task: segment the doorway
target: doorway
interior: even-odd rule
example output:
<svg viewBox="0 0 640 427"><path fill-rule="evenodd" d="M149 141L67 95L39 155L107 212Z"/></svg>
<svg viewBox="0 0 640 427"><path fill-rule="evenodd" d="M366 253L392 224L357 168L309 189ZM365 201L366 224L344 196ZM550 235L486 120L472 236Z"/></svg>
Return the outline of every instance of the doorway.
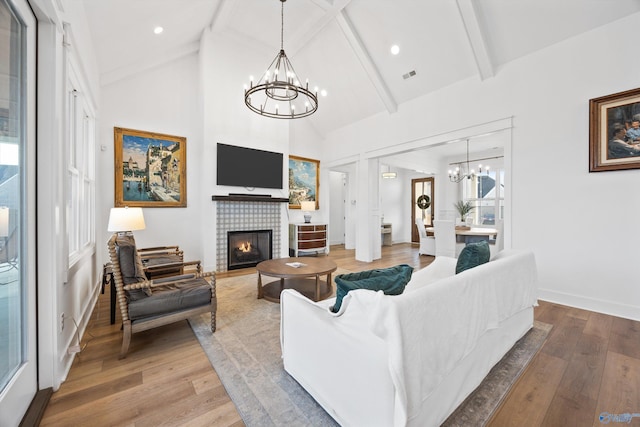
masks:
<svg viewBox="0 0 640 427"><path fill-rule="evenodd" d="M434 192L435 186L433 177L427 178L419 178L411 180L412 193L411 198L411 207L410 209L412 214L411 219L411 241L415 243L419 243L420 239L417 228L412 224L416 224L416 219L421 219L425 226L429 227L433 226L434 214Z"/></svg>
<svg viewBox="0 0 640 427"><path fill-rule="evenodd" d="M330 217L329 240L331 245L346 244L346 198L347 174L342 172L330 171Z"/></svg>

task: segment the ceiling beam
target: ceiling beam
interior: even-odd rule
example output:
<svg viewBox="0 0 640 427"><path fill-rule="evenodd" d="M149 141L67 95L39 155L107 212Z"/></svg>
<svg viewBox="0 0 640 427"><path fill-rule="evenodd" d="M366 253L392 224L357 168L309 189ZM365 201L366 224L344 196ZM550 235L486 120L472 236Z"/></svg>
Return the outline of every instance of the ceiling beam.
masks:
<svg viewBox="0 0 640 427"><path fill-rule="evenodd" d="M323 10L327 11L328 10L331 8L332 4L333 3L328 0L311 0L311 2L315 4L320 8Z"/></svg>
<svg viewBox="0 0 640 427"><path fill-rule="evenodd" d="M458 9L470 43L481 79L484 80L494 76L494 70L493 66L482 31L480 27L476 11L474 7L474 0L457 0Z"/></svg>
<svg viewBox="0 0 640 427"><path fill-rule="evenodd" d="M324 15L302 34L293 36L288 51L290 56L294 57L297 52L302 49L328 24L333 21L338 14L349 4L351 0L334 0L332 5L328 0L311 0L314 4L324 11Z"/></svg>
<svg viewBox="0 0 640 427"><path fill-rule="evenodd" d="M372 59L360 37L343 9L336 17L337 22L359 60L364 69L389 113L393 113L397 112L398 106L389 89Z"/></svg>
<svg viewBox="0 0 640 427"><path fill-rule="evenodd" d="M231 12L233 9L233 2L226 0L220 0L213 15L209 25L209 29L211 32L223 30L227 25L226 25L229 21Z"/></svg>

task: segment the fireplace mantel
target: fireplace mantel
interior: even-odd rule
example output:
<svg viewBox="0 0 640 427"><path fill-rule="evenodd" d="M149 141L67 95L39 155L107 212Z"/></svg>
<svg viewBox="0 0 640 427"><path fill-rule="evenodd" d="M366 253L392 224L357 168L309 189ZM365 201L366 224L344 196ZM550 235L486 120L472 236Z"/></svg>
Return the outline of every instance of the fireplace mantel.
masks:
<svg viewBox="0 0 640 427"><path fill-rule="evenodd" d="M281 198L273 197L269 195L261 195L239 194L230 194L225 196L223 195L213 195L212 198L213 201L242 201L259 202L276 203L280 203L289 202L289 198Z"/></svg>

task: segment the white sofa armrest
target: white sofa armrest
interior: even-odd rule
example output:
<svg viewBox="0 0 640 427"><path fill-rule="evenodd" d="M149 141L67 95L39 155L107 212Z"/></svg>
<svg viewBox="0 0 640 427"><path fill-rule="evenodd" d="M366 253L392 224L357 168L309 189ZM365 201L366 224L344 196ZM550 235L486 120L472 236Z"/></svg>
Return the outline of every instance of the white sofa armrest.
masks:
<svg viewBox="0 0 640 427"><path fill-rule="evenodd" d="M331 416L342 425L388 426L393 424L394 389L388 369L388 355L384 342L369 330L368 311L348 295L344 299L345 310L341 309L341 316L329 311L334 299L315 303L294 290L286 289L281 293L281 341L284 369L297 380Z"/></svg>

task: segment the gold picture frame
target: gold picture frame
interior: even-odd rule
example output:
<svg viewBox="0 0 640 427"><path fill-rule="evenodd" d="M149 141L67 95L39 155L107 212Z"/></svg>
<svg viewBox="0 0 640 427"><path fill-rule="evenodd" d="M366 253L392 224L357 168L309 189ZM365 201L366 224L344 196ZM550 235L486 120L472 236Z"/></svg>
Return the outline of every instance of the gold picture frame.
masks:
<svg viewBox="0 0 640 427"><path fill-rule="evenodd" d="M320 183L319 179L320 169L320 161L308 158L290 155L289 160L289 209L301 209L300 201L315 201L317 211L319 208L319 191Z"/></svg>
<svg viewBox="0 0 640 427"><path fill-rule="evenodd" d="M640 168L640 140L630 137L631 133L635 135L638 131L629 132L633 125L634 119L640 120L640 88L591 99L589 103L590 136L589 140L590 150L590 164L589 172L635 169Z"/></svg>
<svg viewBox="0 0 640 427"><path fill-rule="evenodd" d="M114 145L115 207L187 207L186 176L186 138L182 137L138 130L114 127Z"/></svg>

